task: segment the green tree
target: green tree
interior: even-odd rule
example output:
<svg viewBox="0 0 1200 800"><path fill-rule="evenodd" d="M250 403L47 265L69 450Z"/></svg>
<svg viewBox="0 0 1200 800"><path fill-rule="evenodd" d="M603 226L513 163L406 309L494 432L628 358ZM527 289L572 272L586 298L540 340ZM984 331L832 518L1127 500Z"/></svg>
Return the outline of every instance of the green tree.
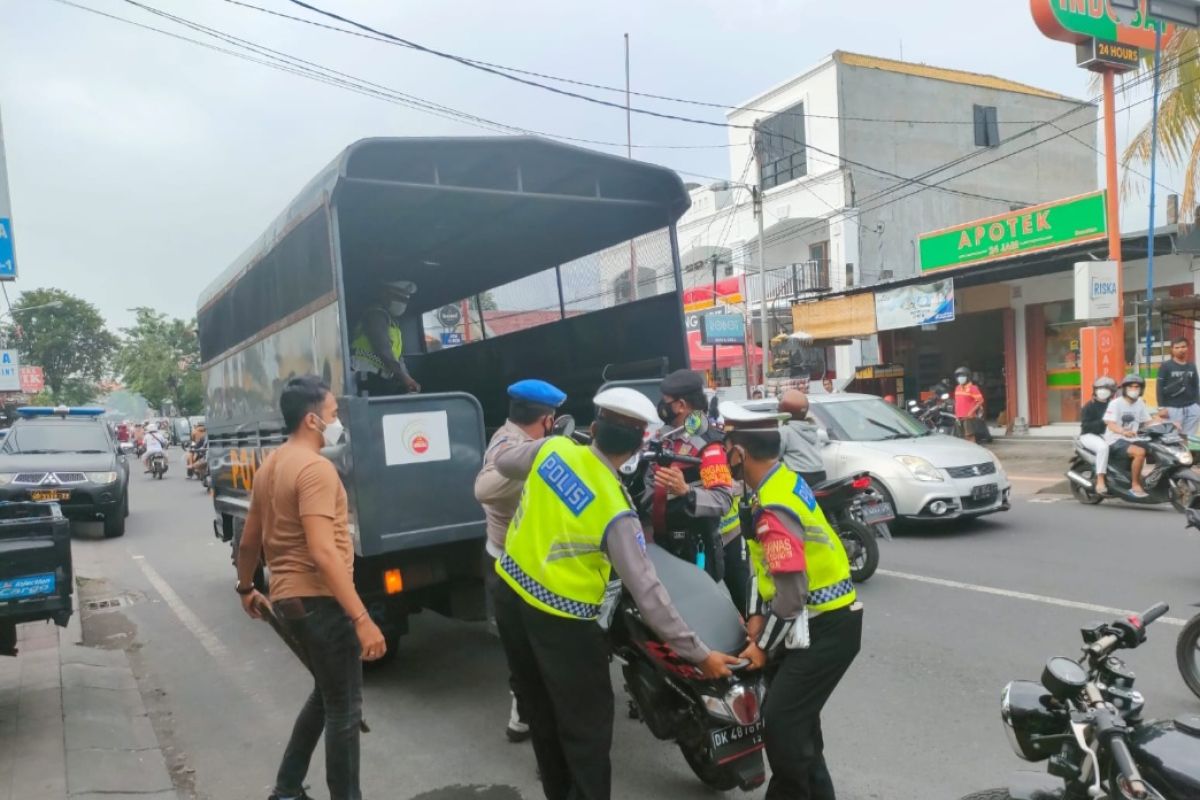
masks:
<svg viewBox="0 0 1200 800"><path fill-rule="evenodd" d="M75 405L88 403L95 398L98 383L104 376L117 343L96 306L61 289L37 289L23 293L12 306L13 321L7 328L8 339L15 343L22 365L42 366L47 391L54 402ZM24 311L49 304L58 304L54 307Z"/></svg>
<svg viewBox="0 0 1200 800"><path fill-rule="evenodd" d="M1160 155L1171 165L1184 167L1184 184L1180 208L1189 212L1196 207L1200 180L1200 62L1197 57L1200 46L1200 30L1178 30L1161 52L1161 93L1158 117L1158 136ZM1147 122L1131 141L1122 155L1122 162L1127 166L1132 162L1149 163L1151 151L1151 123ZM1149 85L1153 68L1153 56L1145 57L1137 79Z"/></svg>
<svg viewBox="0 0 1200 800"><path fill-rule="evenodd" d="M156 408L169 399L179 415L202 414L204 401L199 364L199 351L195 322L172 318L145 307L138 307L135 326L122 329L124 339L115 360L116 368L127 388L143 396Z"/></svg>

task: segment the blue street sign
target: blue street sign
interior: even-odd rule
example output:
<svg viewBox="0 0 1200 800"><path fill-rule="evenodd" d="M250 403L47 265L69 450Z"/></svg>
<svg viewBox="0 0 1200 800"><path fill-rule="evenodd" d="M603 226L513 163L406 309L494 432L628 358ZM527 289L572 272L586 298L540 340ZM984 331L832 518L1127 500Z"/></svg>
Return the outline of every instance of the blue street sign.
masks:
<svg viewBox="0 0 1200 800"><path fill-rule="evenodd" d="M4 217L0 217L0 280L13 280L16 276L16 270L14 250L12 243L12 230L11 219Z"/></svg>
<svg viewBox="0 0 1200 800"><path fill-rule="evenodd" d="M447 347L460 345L464 343L463 333L458 332L442 332L440 335L441 341L443 346Z"/></svg>
<svg viewBox="0 0 1200 800"><path fill-rule="evenodd" d="M745 345L745 324L743 316L739 314L730 314L710 313L701 317L701 340L703 346L726 345Z"/></svg>

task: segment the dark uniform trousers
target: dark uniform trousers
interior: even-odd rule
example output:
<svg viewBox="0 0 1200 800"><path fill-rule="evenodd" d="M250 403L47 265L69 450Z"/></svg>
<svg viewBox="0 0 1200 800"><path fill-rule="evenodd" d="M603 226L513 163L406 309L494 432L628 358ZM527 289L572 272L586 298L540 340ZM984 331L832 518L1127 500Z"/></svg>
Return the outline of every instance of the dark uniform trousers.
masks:
<svg viewBox="0 0 1200 800"><path fill-rule="evenodd" d="M862 609L843 608L811 618L809 624L811 647L801 650L783 650L780 659L768 667L769 686L764 707L766 753L773 774L765 796L768 800L834 800L835 796L832 780L824 759L820 712L860 650L862 630Z"/></svg>
<svg viewBox="0 0 1200 800"><path fill-rule="evenodd" d="M603 632L594 621L569 619L548 614L526 603L503 579L495 586L493 597L497 624L523 715L529 727L546 800L609 800L611 781L611 755L614 703L609 671L609 648Z"/></svg>

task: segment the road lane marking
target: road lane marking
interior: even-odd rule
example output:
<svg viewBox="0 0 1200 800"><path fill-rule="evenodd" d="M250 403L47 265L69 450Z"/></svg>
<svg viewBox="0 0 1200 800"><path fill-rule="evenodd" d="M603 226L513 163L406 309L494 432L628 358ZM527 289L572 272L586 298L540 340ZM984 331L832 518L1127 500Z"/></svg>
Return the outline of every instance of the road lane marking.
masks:
<svg viewBox="0 0 1200 800"><path fill-rule="evenodd" d="M1129 610L1017 591L884 569L878 569L877 574L947 588L965 590L978 593L1029 601L1066 608L1089 611L1111 617L1125 617L1136 612ZM1179 627L1186 625L1188 620L1165 616L1159 618L1154 624L1164 624Z"/></svg>
<svg viewBox="0 0 1200 800"><path fill-rule="evenodd" d="M241 692L249 697L263 711L275 711L267 703L260 691L249 679L244 661L237 659L214 632L194 613L168 583L142 555L131 554L146 578L183 625L200 643L209 654L230 677Z"/></svg>

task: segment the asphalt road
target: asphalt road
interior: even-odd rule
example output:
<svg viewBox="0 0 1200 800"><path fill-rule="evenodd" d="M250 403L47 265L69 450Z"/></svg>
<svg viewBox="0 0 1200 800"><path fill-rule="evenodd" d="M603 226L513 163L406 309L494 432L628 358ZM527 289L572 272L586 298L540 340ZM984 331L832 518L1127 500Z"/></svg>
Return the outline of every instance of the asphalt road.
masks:
<svg viewBox="0 0 1200 800"><path fill-rule="evenodd" d="M1171 603L1170 619L1188 618L1200 596L1200 536L1184 531L1182 517L1167 508L1082 507L1066 496L1030 494L1051 481L1034 477L1024 482L1010 512L963 526L902 534L893 542L882 542L882 571L859 590L866 607L863 651L824 712L827 755L841 797L932 800L999 785L1024 765L1011 754L999 721L1000 690L1012 678L1037 678L1048 656L1076 654L1081 624L1113 616L1104 608L1142 609L1161 599ZM266 798L292 721L311 684L304 670L265 625L243 616L234 593L228 547L212 537L210 503L200 487L173 471L160 483L135 475L128 532L123 539L102 541L89 525L77 530L75 557L85 600L120 599L116 609L86 612L85 632L96 644L128 648L182 796L226 800ZM529 745L509 745L502 735L509 705L500 643L481 625L456 623L426 613L415 620L398 659L385 670L368 676L364 713L373 730L362 738L364 797L431 800L531 800L542 797ZM673 748L618 712L614 750L615 798L712 798ZM1179 628L1168 620L1152 627L1149 644L1128 655L1152 717L1200 711L1175 671L1174 644ZM327 797L320 752L309 776L315 798Z"/></svg>

